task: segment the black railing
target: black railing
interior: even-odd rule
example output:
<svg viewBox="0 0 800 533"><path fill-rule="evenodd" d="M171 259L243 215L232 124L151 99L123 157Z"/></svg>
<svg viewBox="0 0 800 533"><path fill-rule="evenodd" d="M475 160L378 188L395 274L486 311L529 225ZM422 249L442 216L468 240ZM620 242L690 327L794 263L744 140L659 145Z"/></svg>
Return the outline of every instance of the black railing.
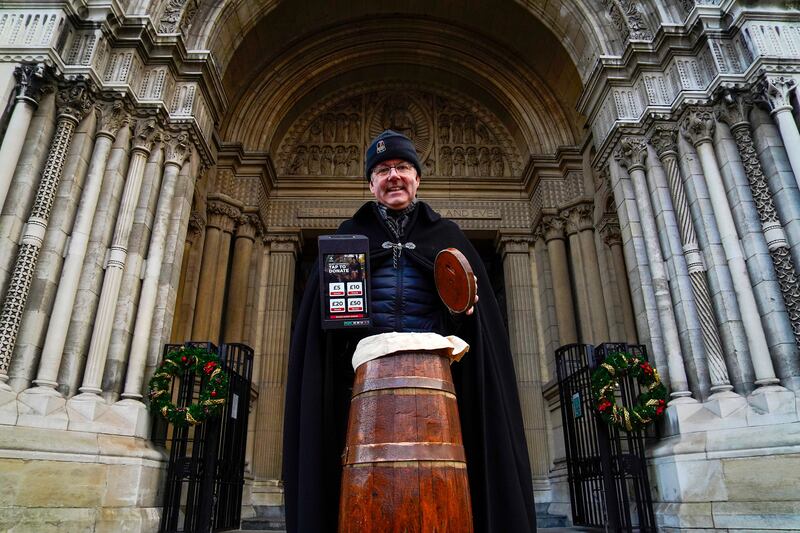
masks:
<svg viewBox="0 0 800 533"><path fill-rule="evenodd" d="M561 347L556 352L556 362L566 455L573 524L577 526L608 528L614 531L656 532L656 525L646 467L644 434L640 431L625 432L604 423L595 413L591 393L591 373L611 353L621 349L633 354L646 357L645 347L641 346L609 343L597 346L574 344ZM638 384L634 378L619 379L618 403L629 408L633 406L639 393Z"/></svg>
<svg viewBox="0 0 800 533"><path fill-rule="evenodd" d="M227 401L221 415L207 420L203 424L185 427L169 427L158 416L153 430L153 441L168 448L170 456L167 471L163 512L159 532L164 533L202 533L239 527L244 476L244 465L253 359L253 350L244 344L223 344L218 348L211 343L189 342L184 346L201 347L220 355L223 370L229 374L230 386ZM196 402L203 382L199 376L188 372L172 382L172 399L178 407L185 407ZM166 345L164 355L182 345Z"/></svg>

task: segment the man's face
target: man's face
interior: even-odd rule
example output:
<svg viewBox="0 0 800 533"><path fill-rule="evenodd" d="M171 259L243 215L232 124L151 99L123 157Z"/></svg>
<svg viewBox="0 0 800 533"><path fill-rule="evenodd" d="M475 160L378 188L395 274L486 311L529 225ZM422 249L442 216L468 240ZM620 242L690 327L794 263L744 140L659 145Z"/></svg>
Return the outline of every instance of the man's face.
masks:
<svg viewBox="0 0 800 533"><path fill-rule="evenodd" d="M392 159L380 163L373 168L370 178L370 190L378 202L394 210L401 210L411 204L416 195L420 180L415 168L409 163L401 159ZM404 173L395 168L398 164L402 168L406 166L412 167ZM388 169L388 175L382 175Z"/></svg>

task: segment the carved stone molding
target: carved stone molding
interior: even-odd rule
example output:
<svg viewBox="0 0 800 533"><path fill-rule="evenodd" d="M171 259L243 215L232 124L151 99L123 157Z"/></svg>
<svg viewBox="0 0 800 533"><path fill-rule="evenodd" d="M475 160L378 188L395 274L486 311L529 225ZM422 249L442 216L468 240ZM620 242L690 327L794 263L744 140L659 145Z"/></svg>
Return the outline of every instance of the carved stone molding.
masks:
<svg viewBox="0 0 800 533"><path fill-rule="evenodd" d="M644 138L634 137L624 137L620 139L619 146L614 156L621 166L625 168L630 172L638 169L644 170L647 157L647 142Z"/></svg>
<svg viewBox="0 0 800 533"><path fill-rule="evenodd" d="M605 244L610 247L622 245L622 239L621 230L617 219L609 217L605 217L601 222L599 232Z"/></svg>
<svg viewBox="0 0 800 533"><path fill-rule="evenodd" d="M644 17L638 2L633 0L602 0L603 4L608 9L608 14L612 21L619 31L622 36L623 40L652 40L654 35L652 30Z"/></svg>
<svg viewBox="0 0 800 533"><path fill-rule="evenodd" d="M534 243L534 239L533 235L526 233L504 232L500 232L496 240L496 246L497 250L504 258L506 254L512 253L515 254L529 254L529 246Z"/></svg>
<svg viewBox="0 0 800 533"><path fill-rule="evenodd" d="M42 64L24 64L15 68L14 75L17 81L17 95L15 99L27 101L35 106L38 105L39 100L43 93L44 84L46 75L46 67Z"/></svg>
<svg viewBox="0 0 800 533"><path fill-rule="evenodd" d="M94 89L87 82L76 82L63 87L56 93L56 99L57 113L60 118L67 118L77 124L91 108L94 102Z"/></svg>
<svg viewBox="0 0 800 533"><path fill-rule="evenodd" d="M131 122L131 116L122 100L115 100L111 102L105 102L96 104L97 123L97 135L105 135L113 140L116 136L119 130L124 126L129 126Z"/></svg>
<svg viewBox="0 0 800 533"><path fill-rule="evenodd" d="M198 0L169 0L159 21L158 28L158 33L179 33L186 34L198 9Z"/></svg>
<svg viewBox="0 0 800 533"><path fill-rule="evenodd" d="M206 225L206 220L201 213L197 211L193 211L190 215L188 226L187 239L192 243L194 243L199 235L201 235Z"/></svg>
<svg viewBox="0 0 800 533"><path fill-rule="evenodd" d="M267 233L264 237L264 242L270 244L270 254L279 253L291 253L296 257L302 246L302 240L299 233Z"/></svg>
<svg viewBox="0 0 800 533"><path fill-rule="evenodd" d="M189 135L184 132L170 134L166 137L164 145L165 157L165 164L172 164L181 167L191 157L191 146L189 142Z"/></svg>
<svg viewBox="0 0 800 533"><path fill-rule="evenodd" d="M161 134L157 121L153 118L143 118L136 121L134 125L134 130L132 140L132 150L138 150L149 153L152 148L153 143L160 140Z"/></svg>
<svg viewBox="0 0 800 533"><path fill-rule="evenodd" d="M686 111L680 125L681 135L695 146L707 142L712 142L716 124L714 114L711 108L707 107L690 107Z"/></svg>
<svg viewBox="0 0 800 533"><path fill-rule="evenodd" d="M378 87L358 87L333 96L296 121L282 141L278 154L276 166L281 174L304 176L363 176L364 170L363 154L370 139L387 128L402 132L412 139L420 156L423 175L496 177L513 175L522 171L522 165L507 130L498 119L475 103L465 101L455 96L432 91L430 87L402 87L386 85Z"/></svg>
<svg viewBox="0 0 800 533"><path fill-rule="evenodd" d="M678 140L678 127L675 125L660 124L655 127L649 141L656 151L657 155L661 159L669 155L673 155L677 156L678 152L677 144Z"/></svg>

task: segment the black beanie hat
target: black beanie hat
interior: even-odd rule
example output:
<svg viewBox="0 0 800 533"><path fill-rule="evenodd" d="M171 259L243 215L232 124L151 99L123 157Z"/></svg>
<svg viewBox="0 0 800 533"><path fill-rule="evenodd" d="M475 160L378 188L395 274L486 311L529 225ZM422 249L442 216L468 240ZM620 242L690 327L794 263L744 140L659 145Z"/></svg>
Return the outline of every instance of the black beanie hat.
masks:
<svg viewBox="0 0 800 533"><path fill-rule="evenodd" d="M366 152L366 161L365 168L367 180L370 180L372 169L381 162L393 159L402 159L412 164L416 169L419 176L423 175L416 150L411 140L402 134L392 130L385 130L374 139L372 141Z"/></svg>

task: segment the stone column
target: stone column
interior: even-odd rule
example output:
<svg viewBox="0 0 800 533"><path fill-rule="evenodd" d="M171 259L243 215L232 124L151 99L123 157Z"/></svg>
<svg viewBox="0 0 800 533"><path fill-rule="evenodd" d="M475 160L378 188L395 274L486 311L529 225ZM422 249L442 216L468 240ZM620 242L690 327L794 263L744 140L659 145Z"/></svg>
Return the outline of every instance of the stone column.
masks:
<svg viewBox="0 0 800 533"><path fill-rule="evenodd" d="M677 129L673 127L658 126L650 140L667 173L667 179L674 207L684 255L702 333L710 382L710 391L712 395L727 392L732 390L723 354L722 346L713 312L711 299L705 274L706 266L697 239L683 186L678 164Z"/></svg>
<svg viewBox="0 0 800 533"><path fill-rule="evenodd" d="M532 235L504 233L499 236L498 249L503 261L506 290L510 346L516 371L517 383L535 490L545 490L550 487L548 478L550 462L548 451L549 445L541 378L540 363L535 335L537 318L535 312L534 297L530 265L529 248L533 241Z"/></svg>
<svg viewBox="0 0 800 533"><path fill-rule="evenodd" d="M710 199L733 282L745 330L756 379L755 384L759 387L769 387L778 383L771 360L766 339L738 237L712 142L715 125L715 119L711 110L704 108L689 108L681 123L681 134L694 145L698 153L710 195Z"/></svg>
<svg viewBox="0 0 800 533"><path fill-rule="evenodd" d="M781 134L795 179L800 187L800 132L794 119L791 101L791 94L796 88L796 80L790 76L766 75L758 88L761 96L765 99L778 126Z"/></svg>
<svg viewBox="0 0 800 533"><path fill-rule="evenodd" d="M717 109L717 118L729 125L737 146L749 184L775 271L794 335L796 343L800 345L800 281L794 265L791 260L789 247L786 234L778 218L772 195L768 186L753 142L750 124L748 120L751 105L743 96L726 93ZM796 365L791 375L797 375Z"/></svg>
<svg viewBox="0 0 800 533"><path fill-rule="evenodd" d="M663 258L659 242L659 237L646 183L645 166L647 155L647 145L644 139L626 137L621 139L619 148L615 154L615 158L623 168L627 169L633 184L636 201L640 215L640 221L649 263L657 309L664 341L664 348L667 358L672 399L669 403L685 403L691 396L681 351L680 339L672 305L670 290Z"/></svg>
<svg viewBox="0 0 800 533"><path fill-rule="evenodd" d="M17 81L17 92L14 106L0 149L0 209L4 205L11 181L19 159L33 115L38 105L45 73L43 65L24 64L16 67L14 74Z"/></svg>
<svg viewBox="0 0 800 533"><path fill-rule="evenodd" d="M240 215L239 209L225 202L219 201L210 201L207 207L208 220L206 226L206 233L192 331L192 340L209 340L214 343L218 342L221 308L223 302L229 252L230 235L234 228L235 221ZM217 312L215 306L221 307Z"/></svg>
<svg viewBox="0 0 800 533"><path fill-rule="evenodd" d="M572 269L572 284L574 291L578 322L577 323L581 342L594 344L595 340L592 327L592 315L590 309L590 299L588 283L585 273L585 262L590 259L584 258L578 234L579 230L579 221L581 217L574 208L564 210L560 214L565 222L565 228L569 246L569 258Z"/></svg>
<svg viewBox="0 0 800 533"><path fill-rule="evenodd" d="M254 473L260 479L281 479L283 423L288 354L290 338L296 263L301 244L299 233L272 233L267 235L266 239L270 244L270 277L267 288L267 308L265 342L261 382L259 386L259 398L257 424L257 443L253 453Z"/></svg>
<svg viewBox="0 0 800 533"><path fill-rule="evenodd" d="M594 208L592 204L581 204L572 209L571 213L575 224L578 230L578 239L581 251L583 267L583 275L587 289L592 335L592 342L596 344L611 341L604 297L602 288L603 284L601 276L594 236L593 214Z"/></svg>
<svg viewBox="0 0 800 533"><path fill-rule="evenodd" d="M60 181L65 159L75 128L91 106L93 97L87 85L75 84L61 90L57 93L58 117L57 127L37 191L32 211L25 228L8 288L0 315L0 388L8 389L6 382L9 364L16 342L22 314L28 295L33 275L48 224L57 187Z"/></svg>
<svg viewBox="0 0 800 533"><path fill-rule="evenodd" d="M179 343L191 340L194 315L205 239L205 229L206 223L205 218L195 211L190 216L185 247L185 271L182 275L182 279L177 300L176 320L170 341Z"/></svg>
<svg viewBox="0 0 800 533"><path fill-rule="evenodd" d="M114 140L118 135L128 137L130 117L120 101L102 105L97 109L98 121L93 150L82 193L60 277L48 327L34 385L20 394L19 401L27 406L33 416L21 415L19 425L40 425L34 418L48 416L46 427L59 427L66 429L67 421L65 413L59 412L65 401L57 388L57 379L69 322L66 318L71 315L95 209Z"/></svg>
<svg viewBox="0 0 800 533"><path fill-rule="evenodd" d="M179 172L190 153L187 133L181 133L169 139L165 146L165 160L164 176L158 201L148 253L145 271L133 333L133 340L131 346L122 398L138 402L142 398L141 394L148 351L159 280L175 190Z"/></svg>
<svg viewBox="0 0 800 533"><path fill-rule="evenodd" d="M617 281L617 287L620 294L620 302L626 342L634 344L638 342L634 315L630 297L627 273L622 246L622 241L621 232L617 221L611 221L605 220L600 230L604 243L610 247L615 277Z"/></svg>
<svg viewBox="0 0 800 533"><path fill-rule="evenodd" d="M81 394L73 400L103 401L98 395L102 392L101 383L104 372L115 308L127 256L128 241L133 221L134 212L137 205L145 167L150 151L158 133L158 127L155 119L139 119L135 127L131 159L110 249L99 301L82 384L79 389Z"/></svg>
<svg viewBox="0 0 800 533"><path fill-rule="evenodd" d="M578 342L577 331L568 266L565 243L564 226L564 221L558 217L546 215L543 219L544 234L551 270L560 344L564 345Z"/></svg>
<svg viewBox="0 0 800 533"><path fill-rule="evenodd" d="M260 224L257 215L249 214L240 218L236 230L233 254L233 261L230 285L228 293L224 337L225 342L244 342L245 328L245 314L250 272L250 265L254 242L257 230Z"/></svg>

